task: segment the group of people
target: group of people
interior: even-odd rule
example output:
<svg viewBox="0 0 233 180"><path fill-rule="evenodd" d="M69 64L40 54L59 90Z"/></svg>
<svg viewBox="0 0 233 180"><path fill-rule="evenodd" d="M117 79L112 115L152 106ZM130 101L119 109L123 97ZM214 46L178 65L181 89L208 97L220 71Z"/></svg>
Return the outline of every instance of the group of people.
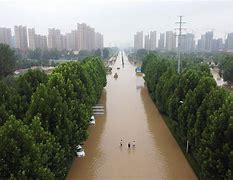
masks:
<svg viewBox="0 0 233 180"><path fill-rule="evenodd" d="M137 146L136 145L136 142L134 140L132 143L132 148L133 147ZM123 145L123 140L121 138L120 143L121 148ZM129 141L128 144L128 148L131 148L131 143Z"/></svg>

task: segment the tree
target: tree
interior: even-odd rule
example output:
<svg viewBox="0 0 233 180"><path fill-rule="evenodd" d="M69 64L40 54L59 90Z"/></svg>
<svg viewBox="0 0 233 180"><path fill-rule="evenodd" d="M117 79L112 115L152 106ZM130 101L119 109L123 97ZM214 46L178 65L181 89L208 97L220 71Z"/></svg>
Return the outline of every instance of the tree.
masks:
<svg viewBox="0 0 233 180"><path fill-rule="evenodd" d="M29 107L30 101L31 103L31 98L33 94L39 86L40 84L44 84L47 82L48 78L46 74L43 71L39 70L29 70L24 74L19 76L16 80L16 88L18 92L22 99L22 112L25 116L25 114Z"/></svg>
<svg viewBox="0 0 233 180"><path fill-rule="evenodd" d="M10 115L16 115L19 117L20 117L22 110L22 103L20 95L19 95L14 87L12 87L8 86L5 82L1 81L0 82L0 126L2 125L6 122Z"/></svg>
<svg viewBox="0 0 233 180"><path fill-rule="evenodd" d="M231 95L227 97L227 98L222 107L211 116L208 119L207 125L205 129L202 134L201 144L199 149L198 154L200 158L200 165L202 169L202 175L204 179L226 179L227 174L230 175L229 173L232 172L232 167L229 163L233 161L228 158L232 158L231 153L233 147L233 143L232 139L233 131L232 125L233 121L233 105L232 107L233 100L233 96Z"/></svg>
<svg viewBox="0 0 233 180"><path fill-rule="evenodd" d="M224 67L223 72L223 77L224 81L228 81L226 82L231 83L233 82L233 58L229 63L228 62L226 67Z"/></svg>
<svg viewBox="0 0 233 180"><path fill-rule="evenodd" d="M49 158L46 154L42 154L43 152L42 150L45 146L52 148L52 144L49 146L45 143L50 143L50 136L46 136L47 140L42 142L36 142L35 136L35 132L26 125L21 121L15 119L12 115L7 122L2 126L0 128L0 173L2 178L7 179L11 178L18 179L34 179L38 178L40 179L45 177L50 179L54 178L54 174L50 170L47 165ZM44 131L42 129L38 129L39 133ZM47 152L51 151L47 148ZM35 128L40 128L39 126Z"/></svg>
<svg viewBox="0 0 233 180"><path fill-rule="evenodd" d="M16 61L15 60L14 51L10 49L10 47L8 45L4 44L0 44L0 79L8 75L13 73L14 72L15 64Z"/></svg>

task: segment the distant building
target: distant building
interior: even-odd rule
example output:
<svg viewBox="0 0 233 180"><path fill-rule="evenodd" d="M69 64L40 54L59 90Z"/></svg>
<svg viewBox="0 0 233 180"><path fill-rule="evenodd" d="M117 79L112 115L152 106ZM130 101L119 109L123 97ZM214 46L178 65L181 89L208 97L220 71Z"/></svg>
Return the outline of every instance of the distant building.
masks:
<svg viewBox="0 0 233 180"><path fill-rule="evenodd" d="M26 26L23 26L19 25L21 26L16 26L14 27L15 37L16 48L20 49L24 51L28 49L28 43L27 34L27 30Z"/></svg>
<svg viewBox="0 0 233 180"><path fill-rule="evenodd" d="M61 41L61 50L67 50L67 41L66 43L67 40L65 35L61 35L60 37Z"/></svg>
<svg viewBox="0 0 233 180"><path fill-rule="evenodd" d="M190 33L186 34L180 37L180 44L181 52L193 52L195 49L195 43L194 36L195 38L194 34Z"/></svg>
<svg viewBox="0 0 233 180"><path fill-rule="evenodd" d="M158 49L162 51L164 50L164 45L165 37L164 33L160 33L160 38L158 42Z"/></svg>
<svg viewBox="0 0 233 180"><path fill-rule="evenodd" d="M207 32L205 34L201 35L201 39L198 40L197 47L197 51L202 52L212 52L213 50L213 32L211 31Z"/></svg>
<svg viewBox="0 0 233 180"><path fill-rule="evenodd" d="M171 31L167 31L166 34L166 50L168 51L172 51L176 50L176 34Z"/></svg>
<svg viewBox="0 0 233 180"><path fill-rule="evenodd" d="M221 51L223 51L224 47L223 45L223 41L222 38L217 38L219 39L213 39L213 44L212 51L216 52Z"/></svg>
<svg viewBox="0 0 233 180"><path fill-rule="evenodd" d="M95 49L95 30L96 29L92 28L84 23L80 24L79 22L77 26L78 30L78 36L79 50L88 50L90 51Z"/></svg>
<svg viewBox="0 0 233 180"><path fill-rule="evenodd" d="M96 34L95 32L95 49L103 49L103 44L104 46L103 41L103 35L97 32Z"/></svg>
<svg viewBox="0 0 233 180"><path fill-rule="evenodd" d="M156 50L156 31L151 31L150 34L150 50Z"/></svg>
<svg viewBox="0 0 233 180"><path fill-rule="evenodd" d="M67 50L72 50L76 51L79 50L79 42L78 44L79 37L78 37L79 35L78 30L72 30L71 33L66 33L66 44Z"/></svg>
<svg viewBox="0 0 233 180"><path fill-rule="evenodd" d="M139 32L137 32L134 36L134 47L136 50L141 49L143 49L143 31Z"/></svg>
<svg viewBox="0 0 233 180"><path fill-rule="evenodd" d="M30 29L29 27L28 32L28 37L29 45L29 49L34 50L35 50L36 46L35 42L36 44L35 30L34 28Z"/></svg>
<svg viewBox="0 0 233 180"><path fill-rule="evenodd" d="M151 44L150 37L149 35L145 35L144 45L144 49L148 50L148 52L151 48Z"/></svg>
<svg viewBox="0 0 233 180"><path fill-rule="evenodd" d="M0 43L6 44L12 47L12 38L11 29L9 28L0 27Z"/></svg>
<svg viewBox="0 0 233 180"><path fill-rule="evenodd" d="M206 31L205 38L205 51L207 52L211 52L213 47L213 32L211 31L207 32Z"/></svg>
<svg viewBox="0 0 233 180"><path fill-rule="evenodd" d="M197 47L197 51L201 52L205 51L205 42L206 40L205 35L201 35L201 39L198 40Z"/></svg>
<svg viewBox="0 0 233 180"><path fill-rule="evenodd" d="M225 47L227 51L233 51L233 33L228 33L227 38L225 43Z"/></svg>
<svg viewBox="0 0 233 180"><path fill-rule="evenodd" d="M60 30L53 28L52 29L48 29L48 47L49 49L53 49L62 50L61 37L61 35Z"/></svg>
<svg viewBox="0 0 233 180"><path fill-rule="evenodd" d="M38 48L43 50L48 49L47 41L47 37L44 35L37 35L36 33L35 38L35 48Z"/></svg>

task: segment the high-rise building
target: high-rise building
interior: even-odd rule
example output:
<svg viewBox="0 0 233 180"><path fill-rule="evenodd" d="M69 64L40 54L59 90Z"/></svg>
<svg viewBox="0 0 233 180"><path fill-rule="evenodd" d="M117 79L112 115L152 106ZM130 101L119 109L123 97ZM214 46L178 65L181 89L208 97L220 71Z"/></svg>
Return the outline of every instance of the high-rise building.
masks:
<svg viewBox="0 0 233 180"><path fill-rule="evenodd" d="M97 32L95 34L95 49L103 49L103 35Z"/></svg>
<svg viewBox="0 0 233 180"><path fill-rule="evenodd" d="M143 31L139 32L137 32L134 36L134 47L136 50L141 49L143 49Z"/></svg>
<svg viewBox="0 0 233 180"><path fill-rule="evenodd" d="M207 32L206 31L205 38L205 51L210 52L212 51L213 45L213 32L211 31Z"/></svg>
<svg viewBox="0 0 233 180"><path fill-rule="evenodd" d="M207 32L205 34L201 35L201 39L198 40L197 49L197 51L204 52L211 52L213 49L213 32L211 31Z"/></svg>
<svg viewBox="0 0 233 180"><path fill-rule="evenodd" d="M36 40L35 35L35 30L33 27L32 29L28 28L28 37L29 45L29 49L34 50L35 50L36 47L35 42L36 41L35 38Z"/></svg>
<svg viewBox="0 0 233 180"><path fill-rule="evenodd" d="M180 46L181 52L193 52L195 49L195 45L194 34L190 33L187 34L180 37Z"/></svg>
<svg viewBox="0 0 233 180"><path fill-rule="evenodd" d="M79 35L78 36L79 40L78 38L79 48L81 50L94 50L95 48L95 30L96 29L92 28L84 23L80 24L79 22L78 24L78 31Z"/></svg>
<svg viewBox="0 0 233 180"><path fill-rule="evenodd" d="M61 40L61 50L67 50L67 41L66 43L67 40L65 35L62 35L60 36Z"/></svg>
<svg viewBox="0 0 233 180"><path fill-rule="evenodd" d="M15 26L14 28L15 34L16 48L23 50L24 50L24 51L28 49L27 31L27 30L26 26L21 26L21 25L19 26Z"/></svg>
<svg viewBox="0 0 233 180"><path fill-rule="evenodd" d="M148 50L152 49L151 48L150 36L149 35L145 35L144 45L144 49Z"/></svg>
<svg viewBox="0 0 233 180"><path fill-rule="evenodd" d="M150 34L150 50L156 50L156 31L151 31Z"/></svg>
<svg viewBox="0 0 233 180"><path fill-rule="evenodd" d="M223 51L224 47L223 46L223 42L222 38L217 38L219 39L213 39L213 44L212 51L216 52L221 51Z"/></svg>
<svg viewBox="0 0 233 180"><path fill-rule="evenodd" d="M0 27L0 43L7 44L12 47L12 38L11 29L9 28Z"/></svg>
<svg viewBox="0 0 233 180"><path fill-rule="evenodd" d="M168 51L172 51L176 50L176 34L171 31L167 31L166 34L166 50Z"/></svg>
<svg viewBox="0 0 233 180"><path fill-rule="evenodd" d="M197 47L197 51L201 52L204 51L205 51L205 42L206 40L205 35L201 35L201 39L198 40Z"/></svg>
<svg viewBox="0 0 233 180"><path fill-rule="evenodd" d="M227 38L225 43L225 47L227 51L233 51L233 33L228 33Z"/></svg>
<svg viewBox="0 0 233 180"><path fill-rule="evenodd" d="M62 50L61 39L61 35L60 30L53 28L52 29L48 29L48 47L49 49L53 49Z"/></svg>
<svg viewBox="0 0 233 180"><path fill-rule="evenodd" d="M75 50L75 51L79 50L79 42L78 44L79 37L78 37L79 35L78 30L72 30L71 33L66 33L66 44L67 50Z"/></svg>
<svg viewBox="0 0 233 180"><path fill-rule="evenodd" d="M164 33L160 33L160 38L158 42L158 49L162 51L164 50L164 39L165 41L164 35L165 37Z"/></svg>
<svg viewBox="0 0 233 180"><path fill-rule="evenodd" d="M35 38L35 48L38 48L43 50L48 49L47 42L47 37L44 35L37 35L36 33Z"/></svg>
<svg viewBox="0 0 233 180"><path fill-rule="evenodd" d="M39 35L35 33L35 29L34 28L30 29L29 27L28 32L29 48L29 49L34 50L38 48L43 50L48 48L47 45L47 37L42 35Z"/></svg>

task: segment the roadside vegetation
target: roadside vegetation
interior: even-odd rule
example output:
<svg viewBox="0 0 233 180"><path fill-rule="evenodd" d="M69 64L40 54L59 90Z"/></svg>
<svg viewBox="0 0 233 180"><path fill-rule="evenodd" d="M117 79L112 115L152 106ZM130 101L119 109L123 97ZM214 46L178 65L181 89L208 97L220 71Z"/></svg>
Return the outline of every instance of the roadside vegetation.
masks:
<svg viewBox="0 0 233 180"><path fill-rule="evenodd" d="M79 62L69 62L61 64L48 76L43 71L37 70L30 70L26 73L18 77L11 76L14 70L15 63L14 52L8 46L0 44L0 65L1 69L0 74L0 165L0 179L64 179L68 171L71 162L75 154L74 150L76 145L80 144L88 138L87 130L91 113L91 106L97 103L101 95L103 87L106 85L106 76L105 69L100 59L96 57L86 58Z"/></svg>
<svg viewBox="0 0 233 180"><path fill-rule="evenodd" d="M185 66L179 75L176 71L176 62L170 59L162 58L153 54L148 54L143 62L143 70L145 74L145 80L151 97L156 104L160 111L168 117L166 121L184 152L186 151L187 141L188 143L188 154L186 155L196 171L196 172L200 179L233 179L233 109L233 94L230 94L220 87L218 87L210 72L208 65L199 63L190 63Z"/></svg>

